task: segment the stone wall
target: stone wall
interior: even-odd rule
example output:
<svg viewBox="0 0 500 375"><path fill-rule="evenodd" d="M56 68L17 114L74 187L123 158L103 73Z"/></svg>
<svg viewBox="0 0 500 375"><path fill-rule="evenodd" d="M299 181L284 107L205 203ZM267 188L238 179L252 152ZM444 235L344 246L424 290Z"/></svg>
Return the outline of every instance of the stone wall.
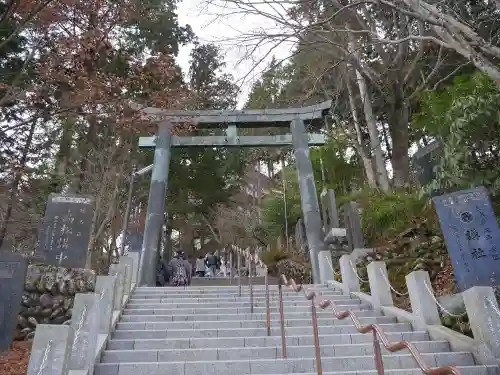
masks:
<svg viewBox="0 0 500 375"><path fill-rule="evenodd" d="M71 317L74 298L76 293L90 293L94 291L96 276L94 271L86 269L68 269L45 265L29 265L25 285L25 291L22 299L15 336L16 340L30 339L34 337L35 328L37 324L69 324Z"/></svg>

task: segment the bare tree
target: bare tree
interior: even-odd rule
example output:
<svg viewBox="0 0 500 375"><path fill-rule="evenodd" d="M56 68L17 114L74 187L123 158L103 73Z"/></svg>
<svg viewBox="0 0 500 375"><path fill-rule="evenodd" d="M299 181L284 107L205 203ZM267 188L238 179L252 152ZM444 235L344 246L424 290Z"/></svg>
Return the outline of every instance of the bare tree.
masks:
<svg viewBox="0 0 500 375"><path fill-rule="evenodd" d="M219 240L224 246L232 244L245 248L249 246L253 247L258 244L255 235L255 229L257 228L259 221L259 216L257 211L254 206L244 207L233 205L218 205L215 211L213 222L219 234Z"/></svg>
<svg viewBox="0 0 500 375"><path fill-rule="evenodd" d="M474 29L474 22L463 21L475 15L464 16L460 10L467 8L465 0L455 1L442 1L435 4L419 0L335 0L325 3L321 1L307 0L295 3L281 0L260 1L224 0L212 0L212 4L221 8L228 15L241 14L266 18L271 26L256 28L249 32L243 32L231 41L246 46L249 55L266 46L268 56L280 43L297 43L296 53L303 51L320 51L325 59L329 59L328 66L317 76L325 76L345 64L343 78L352 79L359 91L360 101L351 103L360 105L357 124L367 126L370 142L364 151L367 155L359 154L364 163L367 176L371 175L368 158L373 159L372 165L379 188L386 191L388 186L379 149L383 137L394 173L394 186L403 186L409 181L410 101L422 90L443 78L441 74L444 70L446 79L451 59L453 65L449 77L468 64L472 64L500 83L500 71L496 64L500 50L497 46L498 34L490 25L486 32ZM484 7L491 7L490 18L481 23L495 24L500 12L497 5L485 0ZM358 96L350 85L351 95ZM359 113L365 114L362 122ZM374 105L378 107L373 115ZM356 146L358 153L362 150Z"/></svg>

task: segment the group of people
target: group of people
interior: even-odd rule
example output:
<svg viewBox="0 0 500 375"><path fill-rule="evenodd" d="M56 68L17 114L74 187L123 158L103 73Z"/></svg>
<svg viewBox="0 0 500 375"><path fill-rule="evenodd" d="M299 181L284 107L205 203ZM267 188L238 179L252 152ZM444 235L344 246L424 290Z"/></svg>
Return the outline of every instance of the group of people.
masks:
<svg viewBox="0 0 500 375"><path fill-rule="evenodd" d="M192 272L192 267L190 263L186 258L185 253L179 250L170 261L167 265L165 259L161 260L159 265L160 269L158 273L157 284L160 286L170 285L175 286L187 286L191 284Z"/></svg>
<svg viewBox="0 0 500 375"><path fill-rule="evenodd" d="M221 260L221 258L216 255L214 252L207 254L205 257L201 256L196 260L195 270L198 277L211 277L216 276L219 271L223 268L225 269L225 266Z"/></svg>
<svg viewBox="0 0 500 375"><path fill-rule="evenodd" d="M186 258L184 251L178 251L168 264L163 258L159 265L160 268L158 274L157 282L158 286L163 286L167 285L174 286L187 286L191 284L193 273L193 268L190 262ZM195 269L196 275L200 277L212 277L221 272L226 276L226 268L221 259L213 252L206 255L205 257L201 256L196 260Z"/></svg>

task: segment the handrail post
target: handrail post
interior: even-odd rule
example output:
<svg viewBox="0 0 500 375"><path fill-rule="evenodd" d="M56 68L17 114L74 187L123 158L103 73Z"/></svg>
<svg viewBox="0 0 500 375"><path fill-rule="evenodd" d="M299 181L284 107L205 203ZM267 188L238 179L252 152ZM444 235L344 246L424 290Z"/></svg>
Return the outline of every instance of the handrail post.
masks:
<svg viewBox="0 0 500 375"><path fill-rule="evenodd" d="M284 311L283 296L281 279L278 283L279 298L279 302L280 324L281 329L282 345L282 359L286 359L287 355L286 354L286 341L285 330Z"/></svg>
<svg viewBox="0 0 500 375"><path fill-rule="evenodd" d="M240 298L242 294L241 289L241 269L240 271L241 257L240 252L238 252L237 255L237 266L238 278L238 282L239 296Z"/></svg>
<svg viewBox="0 0 500 375"><path fill-rule="evenodd" d="M311 300L311 308L312 320L314 340L315 352L315 359L316 363L317 375L321 375L323 374L321 361L321 355L319 339L318 324L317 317L317 313L315 303L315 298L314 296Z"/></svg>
<svg viewBox="0 0 500 375"><path fill-rule="evenodd" d="M234 275L233 274L233 252L230 248L229 253L229 284L232 285Z"/></svg>
<svg viewBox="0 0 500 375"><path fill-rule="evenodd" d="M374 329L373 334L373 335L374 357L377 374L378 375L383 375L385 374L384 369L383 360L381 352L380 342L376 332Z"/></svg>
<svg viewBox="0 0 500 375"><path fill-rule="evenodd" d="M250 312L252 313L254 312L253 295L253 291L252 272L252 267L253 259L254 258L250 257L248 259L248 279L250 295Z"/></svg>
<svg viewBox="0 0 500 375"><path fill-rule="evenodd" d="M266 322L267 336L271 336L271 332L270 311L270 296L269 287L268 274L268 270L266 266L265 271L266 271L265 278L265 284L266 304Z"/></svg>

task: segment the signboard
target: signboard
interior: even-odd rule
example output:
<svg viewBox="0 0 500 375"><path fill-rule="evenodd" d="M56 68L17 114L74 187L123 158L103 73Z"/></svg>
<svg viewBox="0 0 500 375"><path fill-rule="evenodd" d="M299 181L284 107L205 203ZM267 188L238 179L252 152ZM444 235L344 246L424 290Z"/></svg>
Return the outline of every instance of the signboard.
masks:
<svg viewBox="0 0 500 375"><path fill-rule="evenodd" d="M56 265L68 268L85 268L89 242L91 233L93 214L93 198L87 196L67 195L61 195L51 194L48 201L43 222L39 234L36 254L44 259L44 263Z"/></svg>
<svg viewBox="0 0 500 375"><path fill-rule="evenodd" d="M415 174L418 182L421 186L425 186L431 182L435 179L435 168L439 163L439 157L442 152L442 145L440 141L435 141L420 149L412 156L411 160L411 164L415 171Z"/></svg>
<svg viewBox="0 0 500 375"><path fill-rule="evenodd" d="M473 189L461 191L433 198L443 233L454 268L455 280L459 290L463 291L474 286L499 286L500 260L500 254L498 250L500 243L500 232L487 190L483 186Z"/></svg>
<svg viewBox="0 0 500 375"><path fill-rule="evenodd" d="M7 350L12 342L14 330L17 324L17 318L21 305L21 300L23 295L27 268L27 261L22 255L8 251L2 250L0 253L0 294L2 297L0 301L0 352Z"/></svg>

